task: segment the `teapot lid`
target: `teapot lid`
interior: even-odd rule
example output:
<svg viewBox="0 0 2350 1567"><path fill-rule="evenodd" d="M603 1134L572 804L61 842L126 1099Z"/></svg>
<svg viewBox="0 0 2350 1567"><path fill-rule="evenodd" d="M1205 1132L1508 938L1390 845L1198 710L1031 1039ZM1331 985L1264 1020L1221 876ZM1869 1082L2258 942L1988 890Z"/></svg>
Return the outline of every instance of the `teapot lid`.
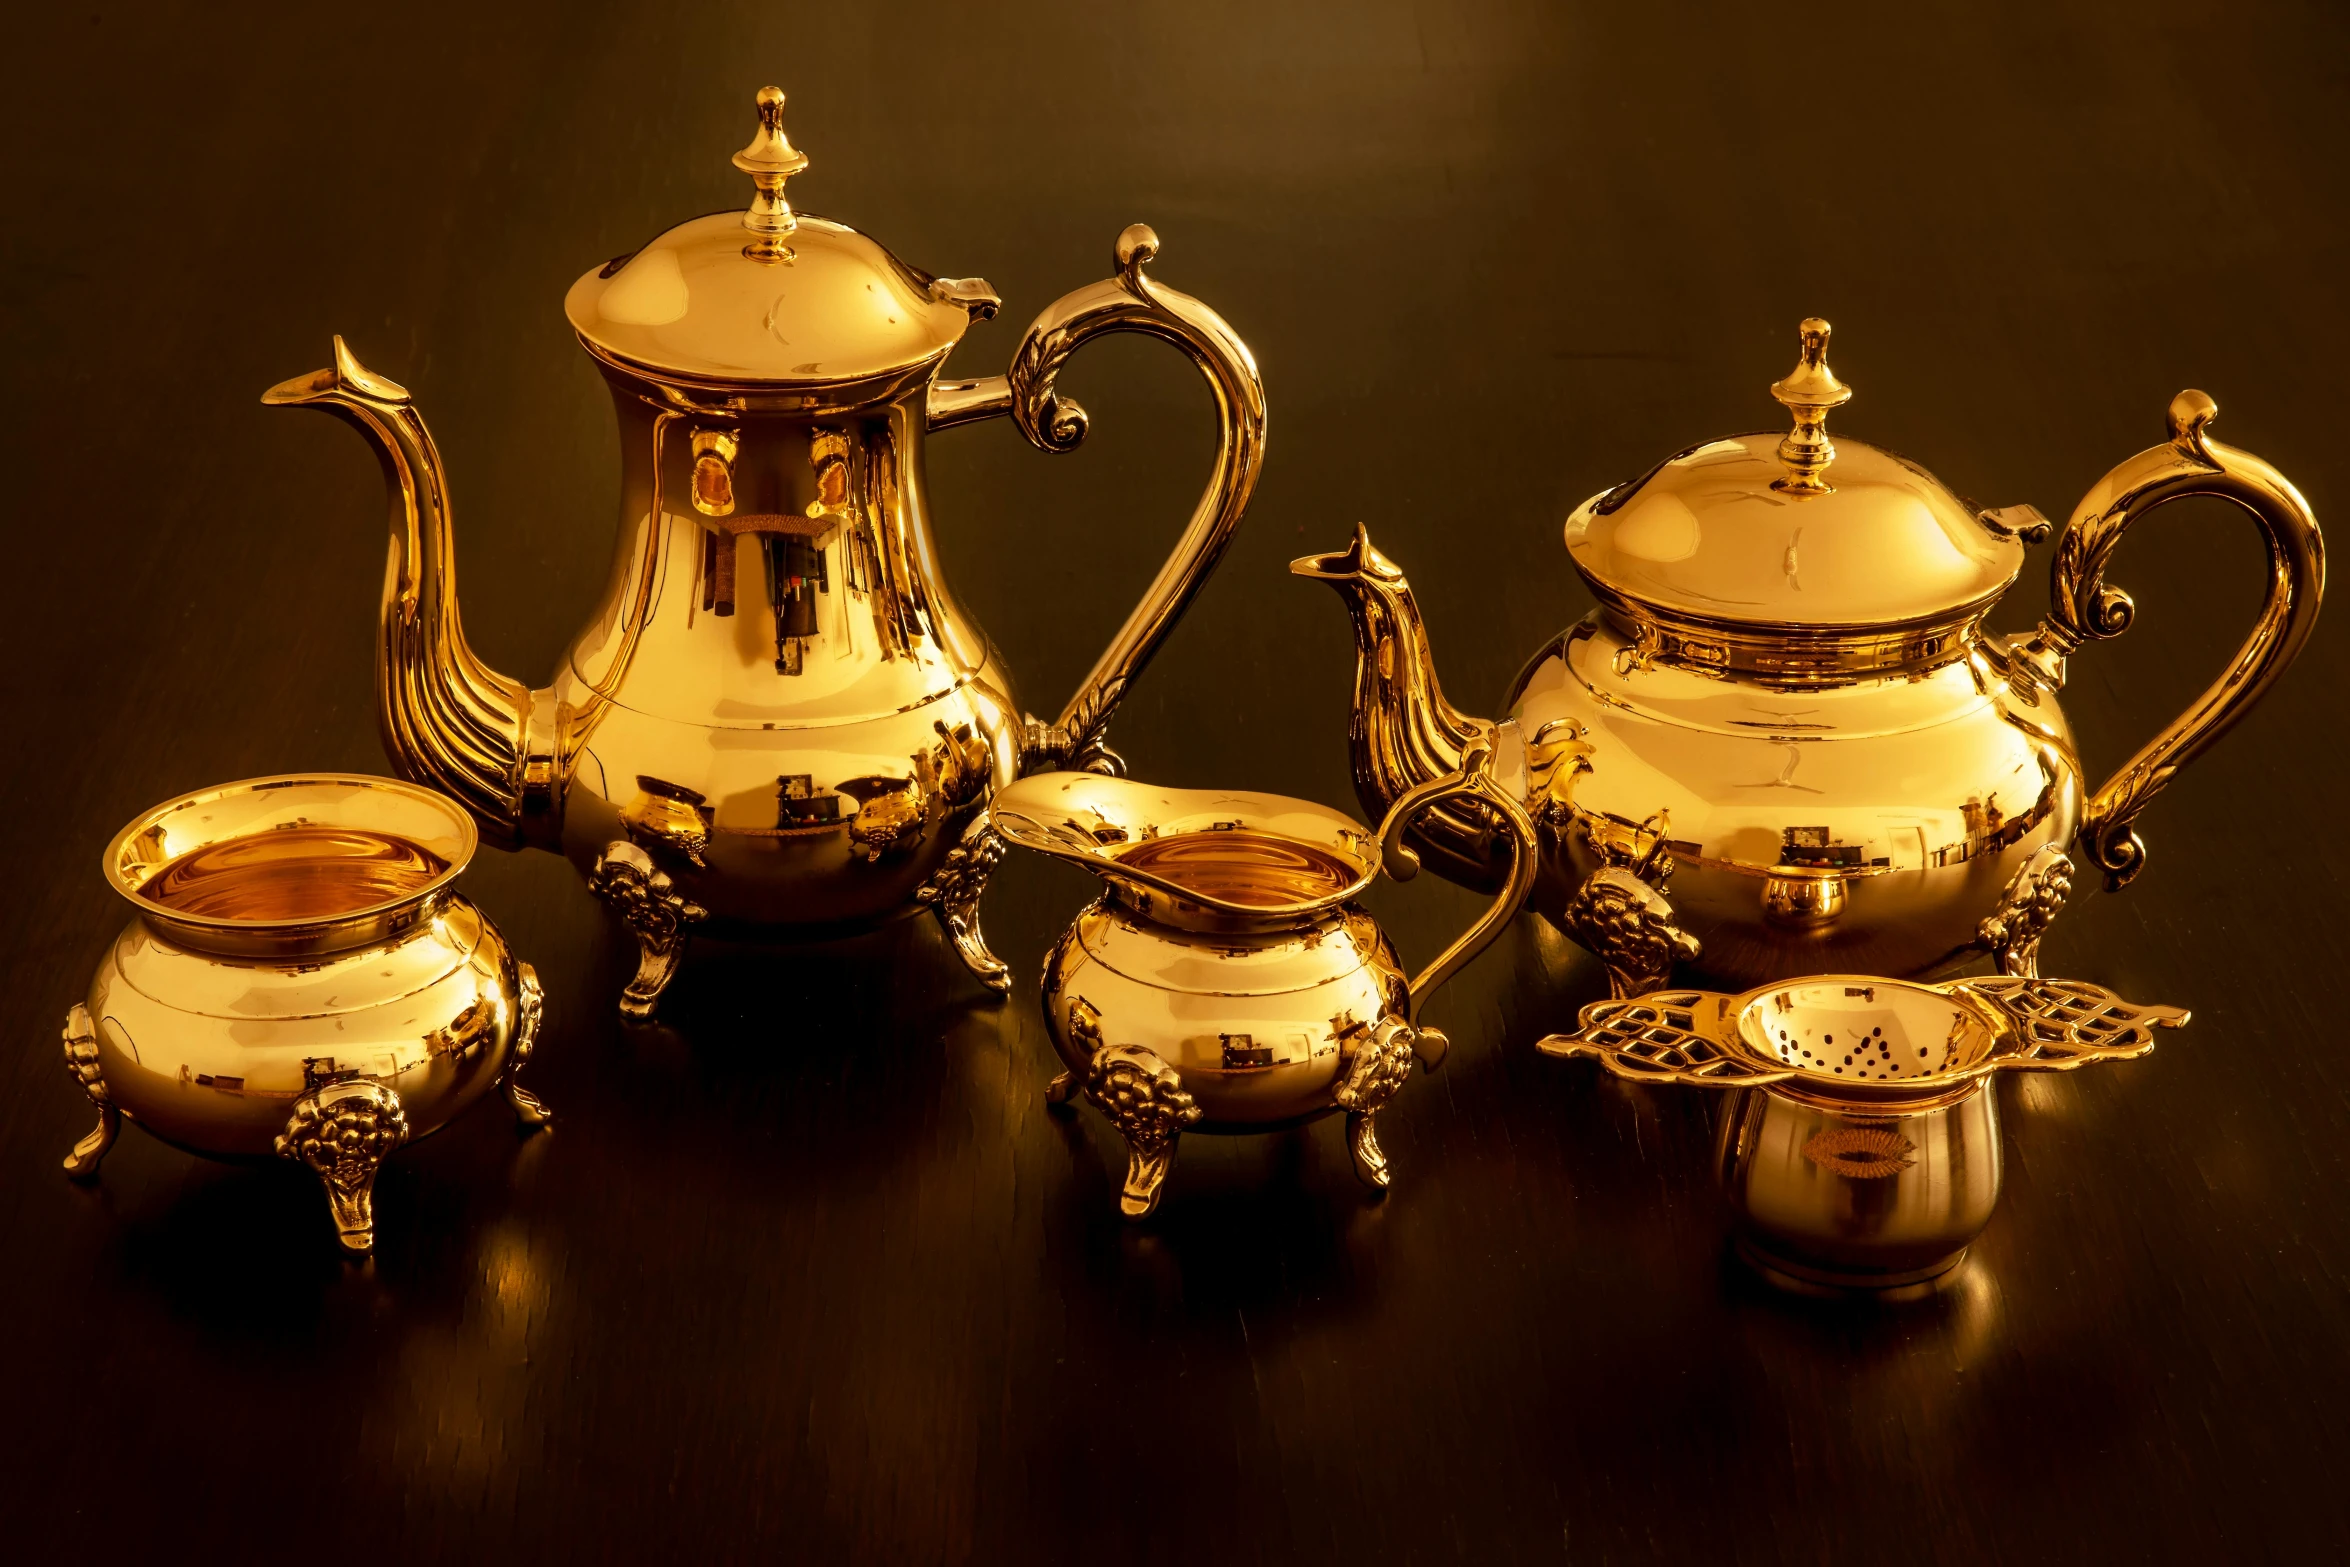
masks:
<svg viewBox="0 0 2350 1567"><path fill-rule="evenodd" d="M730 383L833 385L911 369L945 357L973 320L992 317L999 300L982 280L936 278L902 262L879 243L844 225L794 211L783 193L785 181L810 163L782 130L783 93L770 85L757 94L759 130L732 162L754 179L750 208L713 214L679 224L637 250L581 277L566 294L565 313L590 350L653 376Z"/></svg>
<svg viewBox="0 0 2350 1567"><path fill-rule="evenodd" d="M1564 535L1575 566L1599 595L1689 620L1817 631L1934 623L1980 612L2005 591L2019 572L2026 544L2044 536L2048 523L2028 506L1979 513L1913 462L1863 442L1829 440L1825 418L1853 394L1826 364L1830 323L1814 318L1802 322L1802 361L1770 390L1794 417L1790 433L1740 435L1687 448L1642 475L1586 501L1568 520Z"/></svg>

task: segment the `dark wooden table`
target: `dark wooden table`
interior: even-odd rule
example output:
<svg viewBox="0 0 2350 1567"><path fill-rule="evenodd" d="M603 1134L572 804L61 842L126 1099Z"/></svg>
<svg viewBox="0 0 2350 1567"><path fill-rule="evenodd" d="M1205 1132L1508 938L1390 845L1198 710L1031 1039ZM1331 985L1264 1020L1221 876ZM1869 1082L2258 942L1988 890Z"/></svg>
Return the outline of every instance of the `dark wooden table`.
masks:
<svg viewBox="0 0 2350 1567"><path fill-rule="evenodd" d="M305 1172L208 1165L131 1131L89 1191L56 1169L90 1114L59 1068L56 1025L125 912L96 876L97 849L137 809L190 786L288 768L384 769L369 703L383 508L371 457L347 432L259 407L265 385L324 362L333 331L419 395L452 469L469 630L493 665L541 680L607 571L618 464L607 398L558 309L576 274L689 214L738 203L751 91L775 80L812 166L791 193L937 271L992 278L1008 303L954 363L987 374L1046 300L1104 273L1122 224L1158 227L1163 278L1216 304L1257 350L1272 400L1269 464L1237 546L1127 706L1113 737L1142 777L1280 789L1344 805L1349 633L1335 601L1282 566L1366 521L1414 578L1452 695L1478 710L1540 640L1588 608L1556 533L1572 504L1697 438L1773 425L1799 316L1827 314L1855 400L1838 427L1921 459L1962 493L2062 513L2193 384L2222 400L2222 434L2293 474L2324 517L2347 500L2350 23L2319 4L1455 5L570 5L53 9L14 17L0 118L8 858L0 995L0 1552L13 1560L1467 1561L2339 1558L2350 1442L2350 1067L2344 1064L2343 628L2326 625L2276 695L2148 814L2149 871L2123 896L2082 891L2047 943L2048 968L2196 1011L2149 1062L2010 1084L2005 1204L1952 1289L1908 1308L1831 1307L1772 1295L1726 1258L1703 1096L1640 1094L1530 1048L1602 985L1592 963L1528 919L1435 1003L1456 1054L1382 1118L1399 1185L1365 1202L1332 1125L1254 1140L1192 1139L1154 1224L1115 1219L1118 1150L1096 1117L1049 1118L1034 974L1090 880L1015 857L985 907L1020 986L999 1004L971 984L927 921L819 953L703 952L651 1031L614 1019L628 953L562 862L485 854L467 884L548 980L551 1020L533 1075L560 1122L528 1143L486 1108L388 1165L374 1262L345 1265ZM999 424L939 438L932 475L951 580L1048 711L1084 670L1189 510L1210 442L1197 380L1163 348L1128 340L1089 350L1064 380L1095 416L1081 455L1044 458ZM2259 552L2240 518L2174 507L2115 566L2144 611L2128 638L2083 654L2066 702L2093 762L2114 764L2215 672L2254 608ZM1426 879L1377 902L1407 955L1430 954L1475 901ZM1997 621L2028 626L2045 598L2038 561Z"/></svg>

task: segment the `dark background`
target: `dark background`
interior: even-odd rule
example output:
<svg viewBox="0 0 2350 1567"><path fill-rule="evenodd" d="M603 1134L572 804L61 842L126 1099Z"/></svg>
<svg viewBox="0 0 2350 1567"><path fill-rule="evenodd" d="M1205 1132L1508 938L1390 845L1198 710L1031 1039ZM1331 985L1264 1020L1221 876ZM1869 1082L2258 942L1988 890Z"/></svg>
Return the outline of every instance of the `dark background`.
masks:
<svg viewBox="0 0 2350 1567"><path fill-rule="evenodd" d="M559 312L573 277L687 215L741 203L752 91L776 81L810 168L791 198L1007 298L952 368L994 373L1036 309L1105 271L1122 224L1157 226L1162 279L1214 303L1258 353L1272 408L1264 482L1230 556L1127 704L1112 737L1141 777L1286 790L1345 806L1350 635L1335 598L1282 568L1364 522L1413 577L1454 699L1484 711L1527 652L1588 607L1556 533L1574 503L1695 439L1775 425L1798 317L1827 314L1855 400L1835 428L1906 452L1985 505L2031 500L2058 517L2193 384L2221 400L2221 437L2279 463L2327 518L2342 505L2350 21L2324 3L1518 4L571 4L19 9L0 66L6 898L0 900L0 1549L17 1560L764 1557L936 1561L2092 1560L2340 1554L2350 1433L2350 1070L2343 1057L2341 626L2326 625L2275 695L2148 814L2149 871L2121 897L2082 890L2047 944L2048 969L2196 1011L2148 1063L2011 1083L2005 1205L1950 1290L1906 1309L1829 1307L1772 1296L1728 1263L1706 1173L1711 1103L1621 1088L1530 1049L1603 987L1591 962L1527 919L1434 1003L1456 1053L1381 1118L1399 1184L1366 1203L1331 1124L1270 1138L1187 1140L1161 1217L1137 1230L1113 1216L1120 1151L1097 1117L1047 1118L1037 964L1091 881L1017 856L998 873L985 923L1020 984L1002 1005L969 982L927 920L822 953L703 952L649 1032L613 1017L630 954L560 860L484 853L466 883L548 980L550 1025L532 1074L560 1121L530 1143L488 1106L386 1166L373 1264L345 1266L308 1175L193 1161L131 1130L86 1192L56 1169L92 1116L59 1067L56 1024L123 915L93 861L133 811L191 786L289 768L383 770L369 697L384 507L372 457L347 431L259 406L265 385L327 362L330 332L417 394L451 468L469 632L491 664L540 683L608 571L618 464L607 397ZM931 474L951 581L1048 715L1090 662L1188 513L1210 450L1205 395L1175 354L1125 339L1085 351L1062 382L1095 416L1084 452L1048 459L999 422L940 437ZM2137 530L2114 569L2143 609L2130 636L2082 654L2065 700L2094 766L2115 765L2217 669L2255 608L2259 551L2240 517L2176 506ZM1426 878L1375 903L1409 957L1431 955L1476 901ZM2028 627L2044 600L2044 550L1996 622Z"/></svg>

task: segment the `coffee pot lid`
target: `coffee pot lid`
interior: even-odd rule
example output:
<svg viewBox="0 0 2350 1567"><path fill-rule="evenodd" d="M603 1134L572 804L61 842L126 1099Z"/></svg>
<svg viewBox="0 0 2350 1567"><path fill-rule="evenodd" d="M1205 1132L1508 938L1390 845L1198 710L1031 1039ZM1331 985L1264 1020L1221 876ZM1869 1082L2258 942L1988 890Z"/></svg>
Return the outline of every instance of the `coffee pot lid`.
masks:
<svg viewBox="0 0 2350 1567"><path fill-rule="evenodd" d="M1741 435L1694 446L1581 505L1568 520L1565 539L1575 566L1598 593L1689 620L1820 632L1944 622L1986 608L2015 580L2028 542L2044 534L2047 523L2028 507L1978 513L1922 468L1880 447L1827 437L1826 417L1853 395L1827 364L1830 323L1814 318L1801 323L1802 357L1795 370L1770 388L1794 419L1790 433Z"/></svg>
<svg viewBox="0 0 2350 1567"><path fill-rule="evenodd" d="M941 279L907 265L874 240L844 225L794 211L783 192L787 179L810 165L782 129L783 93L770 85L757 94L759 130L732 161L755 182L751 205L681 223L637 250L581 277L568 292L564 309L590 350L656 377L736 384L835 385L908 370L944 357L973 320L991 317L999 301L985 283L975 279Z"/></svg>

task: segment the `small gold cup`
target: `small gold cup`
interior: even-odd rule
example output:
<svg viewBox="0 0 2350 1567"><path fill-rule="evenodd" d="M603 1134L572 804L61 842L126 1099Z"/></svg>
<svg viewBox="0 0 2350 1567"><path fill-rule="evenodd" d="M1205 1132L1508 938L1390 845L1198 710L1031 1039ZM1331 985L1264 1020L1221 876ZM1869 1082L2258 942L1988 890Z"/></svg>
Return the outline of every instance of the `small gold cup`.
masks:
<svg viewBox="0 0 2350 1567"><path fill-rule="evenodd" d="M2093 984L1999 976L1928 985L1864 976L1818 976L1733 995L1672 990L1585 1006L1576 1031L1539 1041L1549 1055L1594 1057L1612 1074L1626 1080L1735 1090L1717 1146L1717 1174L1737 1216L1737 1251L1773 1282L1797 1288L1890 1292L1923 1289L1958 1264L1995 1211L2002 1180L2001 1132L1990 1080L2001 1070L2068 1070L2099 1061L2135 1059L2154 1048L2154 1026L2180 1027L2190 1014L2172 1006L2136 1006Z"/></svg>
<svg viewBox="0 0 2350 1567"><path fill-rule="evenodd" d="M526 1127L545 1124L548 1110L514 1080L534 1045L543 1007L539 982L481 911L452 886L478 846L475 825L461 806L424 788L368 775L308 774L238 781L187 794L140 814L106 848L102 873L137 912L103 957L84 1001L70 1008L64 1032L66 1067L99 1110L99 1124L64 1161L69 1176L91 1180L126 1116L176 1148L218 1159L293 1158L320 1176L345 1250L363 1254L373 1247L372 1184L384 1156L438 1129L497 1083Z"/></svg>

